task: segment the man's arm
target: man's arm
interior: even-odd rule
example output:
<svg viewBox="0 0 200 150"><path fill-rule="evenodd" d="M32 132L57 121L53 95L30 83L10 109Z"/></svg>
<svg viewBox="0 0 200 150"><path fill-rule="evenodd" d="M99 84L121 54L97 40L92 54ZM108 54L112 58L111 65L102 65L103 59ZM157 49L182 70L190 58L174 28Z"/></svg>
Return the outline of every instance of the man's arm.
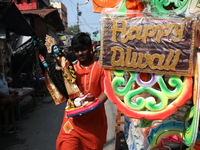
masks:
<svg viewBox="0 0 200 150"><path fill-rule="evenodd" d="M12 101L12 97L11 99L10 95L7 95L1 92L0 93L0 101L1 101L0 103L1 105L2 101L6 102L4 101L8 102Z"/></svg>
<svg viewBox="0 0 200 150"><path fill-rule="evenodd" d="M10 96L5 94L1 92L0 92L0 97L3 98L8 98Z"/></svg>
<svg viewBox="0 0 200 150"><path fill-rule="evenodd" d="M107 98L106 94L103 92L99 95L98 99L100 100L101 104L102 103L106 102Z"/></svg>

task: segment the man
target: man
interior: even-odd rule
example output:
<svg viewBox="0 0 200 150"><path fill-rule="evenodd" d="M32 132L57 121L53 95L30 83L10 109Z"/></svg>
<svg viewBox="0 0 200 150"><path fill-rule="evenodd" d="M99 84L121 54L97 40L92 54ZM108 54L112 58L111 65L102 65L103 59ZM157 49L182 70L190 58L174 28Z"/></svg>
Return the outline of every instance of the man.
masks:
<svg viewBox="0 0 200 150"><path fill-rule="evenodd" d="M77 78L76 79L76 83L83 94L85 95L89 93L93 94L95 98L97 98L102 104L97 108L91 111L84 114L71 117L64 116L64 117L60 132L57 139L56 148L58 150L103 150L103 147L106 142L107 126L107 122L104 105L103 103L108 99L104 92L104 69L100 68L99 62L93 59L92 50L92 44L90 36L86 33L79 33L72 38L71 46L76 56L77 60L78 60L74 66L76 73Z"/></svg>
<svg viewBox="0 0 200 150"><path fill-rule="evenodd" d="M18 94L18 92L14 91L10 91L8 85L8 83L4 75L3 70L3 65L0 65L0 105L15 104L21 100L21 98Z"/></svg>

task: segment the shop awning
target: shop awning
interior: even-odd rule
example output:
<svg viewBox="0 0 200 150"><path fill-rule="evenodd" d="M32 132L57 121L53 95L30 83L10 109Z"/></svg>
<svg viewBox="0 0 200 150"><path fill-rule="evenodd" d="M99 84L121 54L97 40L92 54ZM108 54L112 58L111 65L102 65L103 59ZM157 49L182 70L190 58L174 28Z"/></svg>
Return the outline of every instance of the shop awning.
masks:
<svg viewBox="0 0 200 150"><path fill-rule="evenodd" d="M4 26L9 30L15 33L20 35L31 36L36 36L36 34L33 29L26 20L22 14L13 2L8 8L5 4L5 2L1 2L0 1L0 10L5 10L5 11L0 13L1 17L0 18L0 23ZM2 3L2 6L1 4Z"/></svg>
<svg viewBox="0 0 200 150"><path fill-rule="evenodd" d="M50 25L56 29L56 31L62 31L64 30L64 26L60 17L58 10L54 8L45 8L43 9L27 10L23 10L20 12L24 15L37 15L41 17L41 18L45 20L46 23Z"/></svg>

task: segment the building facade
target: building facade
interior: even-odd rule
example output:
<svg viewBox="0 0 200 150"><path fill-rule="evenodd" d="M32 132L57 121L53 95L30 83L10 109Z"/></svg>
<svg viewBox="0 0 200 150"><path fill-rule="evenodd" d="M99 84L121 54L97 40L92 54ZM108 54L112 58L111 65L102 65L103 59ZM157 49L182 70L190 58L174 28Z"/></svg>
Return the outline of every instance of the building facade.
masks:
<svg viewBox="0 0 200 150"><path fill-rule="evenodd" d="M67 13L67 9L63 3L61 2L51 2L51 6L58 9L59 15L60 13L60 18L62 19L63 23L63 24L65 28L64 32L67 33L68 31L68 22Z"/></svg>
<svg viewBox="0 0 200 150"><path fill-rule="evenodd" d="M20 11L21 10L25 10L36 9L40 9L49 7L50 3L50 1L48 0L14 0L14 2Z"/></svg>
<svg viewBox="0 0 200 150"><path fill-rule="evenodd" d="M62 33L65 29L61 19L57 8L54 8L50 6L50 0L14 0L13 2L19 10L20 12L37 35L33 36L26 36L19 34L14 34L17 38L13 38L12 45L13 50L15 54L13 55L11 60L13 84L14 88L19 86L18 82L19 80L21 84L22 82L18 79L20 79L22 74L26 74L27 79L32 82L27 83L29 84L28 85L24 82L23 86L30 87L28 86L33 86L35 85L31 85L33 80L32 73L37 71L38 70L43 67L39 59L38 55L40 54L45 55L46 51L46 49L44 45L46 35L50 35L51 36L56 40L58 41L57 33ZM14 17L17 14L13 14ZM15 17L13 18L17 18L19 17ZM23 27L22 24L21 27ZM20 22L19 25L21 24Z"/></svg>

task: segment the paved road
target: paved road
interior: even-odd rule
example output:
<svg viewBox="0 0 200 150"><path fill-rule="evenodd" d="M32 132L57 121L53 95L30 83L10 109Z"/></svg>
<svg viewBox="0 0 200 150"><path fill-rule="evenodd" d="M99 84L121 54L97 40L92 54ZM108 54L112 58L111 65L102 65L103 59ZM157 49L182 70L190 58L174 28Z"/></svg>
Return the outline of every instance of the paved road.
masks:
<svg viewBox="0 0 200 150"><path fill-rule="evenodd" d="M38 100L37 99L37 104L34 108L29 105L30 101L30 99L23 103L26 103L28 110L26 108L26 111L22 112L21 120L17 121L17 126L21 128L22 130L16 133L10 133L6 135L2 134L1 136L0 134L0 150L55 150L55 141L60 128L61 123L64 111L65 105L64 103L59 105L54 105L54 102L49 103L45 103ZM115 113L116 109L114 104L112 104L109 100L105 103L108 122L108 130L107 143L104 148L104 150L114 150L114 146L115 142L114 138L115 122ZM52 98L49 96L43 100L47 101Z"/></svg>

